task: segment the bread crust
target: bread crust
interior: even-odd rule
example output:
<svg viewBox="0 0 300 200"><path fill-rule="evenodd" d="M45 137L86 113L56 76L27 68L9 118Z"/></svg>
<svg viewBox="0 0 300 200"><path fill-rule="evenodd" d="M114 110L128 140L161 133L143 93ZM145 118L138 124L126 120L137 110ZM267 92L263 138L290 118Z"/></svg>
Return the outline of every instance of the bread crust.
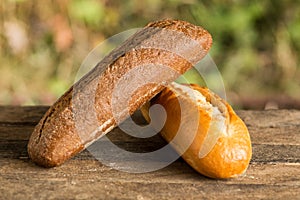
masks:
<svg viewBox="0 0 300 200"><path fill-rule="evenodd" d="M245 172L249 164L252 154L251 142L249 133L247 128L243 121L238 117L230 105L224 100L219 97L208 89L194 84L185 86L189 87L196 92L200 92L205 98L208 103L217 108L223 116L226 128L222 129L215 141L210 146L206 144L206 138L215 133L209 131L213 118L211 110L204 106L200 106L191 96L175 87L172 84L151 100L151 104L146 106L141 109L145 119L149 122L148 110L151 105L158 104L162 105L165 109L167 116L166 122L160 133L164 139L172 144L175 149L184 159L190 166L203 175L213 178L229 178L237 176ZM195 117L198 121L198 126L191 127L191 122ZM191 113L188 121L181 112ZM201 151L204 146L209 150L201 156ZM189 146L186 146L187 141L193 134L193 140L189 142ZM179 133L179 126L186 127ZM172 140L180 134L180 138L176 141ZM195 128L196 134L193 133Z"/></svg>
<svg viewBox="0 0 300 200"><path fill-rule="evenodd" d="M91 71L75 84L60 98L49 109L35 128L30 138L28 145L28 152L30 157L36 164L47 167L58 166L78 153L100 137L108 132L120 122L163 89L165 83L171 82L179 75L183 73L190 68L206 55L212 44L212 39L210 34L202 28L183 21L175 20L164 20L150 23L131 37L121 46L113 51L100 62ZM118 99L123 96L120 90L114 90L122 80L124 84L130 83L137 88L132 94L128 94L130 99L123 99L113 105L112 98ZM135 85L130 80L142 75L145 77L151 77L150 83L143 86ZM140 70L140 75L132 74L125 81L121 78L133 70ZM168 70L163 70L154 67L161 66L167 66ZM149 76L158 71L161 75ZM118 109L118 104L126 106ZM113 106L117 106L115 112Z"/></svg>

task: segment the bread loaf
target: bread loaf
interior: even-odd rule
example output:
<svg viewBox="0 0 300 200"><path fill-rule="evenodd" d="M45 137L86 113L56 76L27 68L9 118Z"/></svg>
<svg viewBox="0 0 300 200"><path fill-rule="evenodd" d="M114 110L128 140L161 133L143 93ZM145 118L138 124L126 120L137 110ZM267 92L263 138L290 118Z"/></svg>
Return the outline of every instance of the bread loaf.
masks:
<svg viewBox="0 0 300 200"><path fill-rule="evenodd" d="M175 20L163 20L156 22L150 23L127 40L118 48L113 51L95 66L91 71L75 84L60 98L54 103L36 126L30 138L28 145L28 152L30 157L36 164L47 167L53 167L61 164L85 148L99 138L110 131L142 105L163 89L166 84L174 80L181 74L188 70L202 58L206 55L212 44L212 39L209 33L201 27L193 25L187 22Z"/></svg>
<svg viewBox="0 0 300 200"><path fill-rule="evenodd" d="M203 88L196 85L184 85L173 83L151 100L151 104L145 104L141 110L147 121L153 120L151 124L155 127L155 125L160 123L154 121L159 120L159 116L155 116L149 117L149 107L155 104L159 104L163 106L167 114L167 118L164 126L160 132L163 138L174 147L177 152L181 155L188 164L201 174L213 178L228 178L237 176L245 172L249 164L252 154L251 142L247 127L243 122L236 114L228 103L206 88Z"/></svg>

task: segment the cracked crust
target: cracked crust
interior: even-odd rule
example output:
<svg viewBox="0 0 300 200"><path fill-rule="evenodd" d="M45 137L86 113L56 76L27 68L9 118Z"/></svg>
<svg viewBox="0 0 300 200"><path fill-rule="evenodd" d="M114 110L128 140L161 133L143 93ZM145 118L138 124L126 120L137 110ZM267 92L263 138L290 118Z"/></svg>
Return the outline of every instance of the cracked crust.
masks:
<svg viewBox="0 0 300 200"><path fill-rule="evenodd" d="M155 126L155 119L150 119L148 114L150 106L154 104L159 104L163 106L167 114L166 122L160 133L165 140L171 143L174 148L184 159L190 166L203 175L213 178L228 178L235 177L245 172L249 164L252 154L252 150L250 136L247 128L243 121L239 118L228 103L212 92L208 89L192 84L188 87L196 93L200 92L205 99L211 106L207 106L204 104L198 104L196 97L185 92L179 87L173 87L171 83L171 86L167 87L153 99L141 109L143 115L147 121L154 120ZM211 122L225 122L226 128L215 129L211 132L209 127L214 126ZM222 118L214 118L211 108L216 107L223 116ZM206 153L202 156L199 155L203 147ZM198 126L193 125L193 120L197 120ZM180 133L179 128L182 124L183 128ZM184 145L189 142L188 146ZM194 134L196 128L196 134Z"/></svg>

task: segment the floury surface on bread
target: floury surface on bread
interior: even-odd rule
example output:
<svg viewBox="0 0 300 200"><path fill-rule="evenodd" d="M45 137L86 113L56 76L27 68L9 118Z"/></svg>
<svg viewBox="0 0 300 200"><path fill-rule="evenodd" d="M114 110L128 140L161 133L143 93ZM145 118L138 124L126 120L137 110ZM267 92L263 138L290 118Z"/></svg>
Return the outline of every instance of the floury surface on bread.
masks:
<svg viewBox="0 0 300 200"><path fill-rule="evenodd" d="M115 127L127 117L164 88L164 85L172 81L189 69L206 55L212 44L212 39L209 33L201 27L183 21L175 20L164 20L150 23L127 40L118 48L114 50L100 62L88 73L80 80L71 87L46 113L35 128L30 138L28 145L28 152L31 159L39 165L47 167L53 167L61 164L82 150Z"/></svg>

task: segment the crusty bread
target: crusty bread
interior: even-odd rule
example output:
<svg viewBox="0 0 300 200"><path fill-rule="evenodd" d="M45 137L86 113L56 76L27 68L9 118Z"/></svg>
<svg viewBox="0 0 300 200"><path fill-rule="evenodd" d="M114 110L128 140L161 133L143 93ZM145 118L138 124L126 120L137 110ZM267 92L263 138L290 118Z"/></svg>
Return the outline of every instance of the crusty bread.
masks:
<svg viewBox="0 0 300 200"><path fill-rule="evenodd" d="M149 113L149 107L153 104L159 104L163 106L166 111L167 115L166 123L160 132L164 139L171 144L190 166L203 175L213 178L227 178L234 177L243 173L248 167L252 154L250 137L246 126L240 118L235 113L228 103L207 89L193 84L189 86L173 83L151 100L151 104L145 104L141 110L147 121L153 120L151 124L155 127L157 117L153 116L150 120Z"/></svg>
<svg viewBox="0 0 300 200"><path fill-rule="evenodd" d="M151 23L128 39L123 45L113 51L100 62L86 75L66 92L47 112L35 128L28 143L28 152L31 159L40 166L51 167L59 165L85 148L100 137L108 132L120 122L163 89L165 84L170 82L189 69L203 57L206 55L212 44L212 39L209 33L202 28L183 21L173 20L165 20ZM147 84L140 81L144 79L147 79Z"/></svg>

